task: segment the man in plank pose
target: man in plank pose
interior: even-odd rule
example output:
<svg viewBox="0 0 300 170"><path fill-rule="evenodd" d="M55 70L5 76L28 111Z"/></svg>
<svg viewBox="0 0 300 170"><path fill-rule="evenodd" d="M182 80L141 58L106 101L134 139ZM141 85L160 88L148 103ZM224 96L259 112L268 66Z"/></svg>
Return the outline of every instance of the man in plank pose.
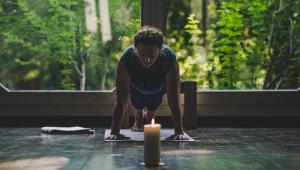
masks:
<svg viewBox="0 0 300 170"><path fill-rule="evenodd" d="M143 131L143 111L146 111L146 122L149 123L154 118L155 112L159 105L161 104L163 96L166 92L170 110L172 114L172 119L175 131L174 135L170 136L170 139L181 140L185 140L182 123L182 119L179 102L180 85L179 68L178 64L176 60L176 56L172 49L163 43L164 37L160 30L145 25L134 37L134 44L127 48L122 55L117 68L116 87L117 101L113 113L111 132L109 139L116 140L129 139L120 133L121 120L127 105L129 97L135 109L135 121L134 126L130 129L133 131Z"/></svg>

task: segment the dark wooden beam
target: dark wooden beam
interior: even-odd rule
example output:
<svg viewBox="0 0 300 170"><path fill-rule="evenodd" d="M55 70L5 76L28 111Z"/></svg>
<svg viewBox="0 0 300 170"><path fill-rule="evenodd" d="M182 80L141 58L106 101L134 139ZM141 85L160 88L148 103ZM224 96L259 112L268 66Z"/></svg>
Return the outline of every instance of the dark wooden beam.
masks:
<svg viewBox="0 0 300 170"><path fill-rule="evenodd" d="M152 26L158 28L166 35L166 27L167 9L167 1L165 0L142 0L141 3L141 25L143 26L147 25Z"/></svg>
<svg viewBox="0 0 300 170"><path fill-rule="evenodd" d="M183 122L184 128L188 130L191 129L195 129L198 127L197 114L197 82L195 81L181 81L180 86L180 92L184 94L184 109Z"/></svg>

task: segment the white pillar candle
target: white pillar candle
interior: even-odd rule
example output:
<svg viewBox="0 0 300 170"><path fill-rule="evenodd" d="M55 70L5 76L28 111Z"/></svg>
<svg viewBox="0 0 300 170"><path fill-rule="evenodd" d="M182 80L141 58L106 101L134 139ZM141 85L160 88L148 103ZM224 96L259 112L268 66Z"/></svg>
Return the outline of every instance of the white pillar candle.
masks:
<svg viewBox="0 0 300 170"><path fill-rule="evenodd" d="M152 119L151 124L144 125L144 163L149 166L158 166L160 162L160 148L161 144L160 139L160 132L161 126L160 124L156 124L154 123L154 119Z"/></svg>

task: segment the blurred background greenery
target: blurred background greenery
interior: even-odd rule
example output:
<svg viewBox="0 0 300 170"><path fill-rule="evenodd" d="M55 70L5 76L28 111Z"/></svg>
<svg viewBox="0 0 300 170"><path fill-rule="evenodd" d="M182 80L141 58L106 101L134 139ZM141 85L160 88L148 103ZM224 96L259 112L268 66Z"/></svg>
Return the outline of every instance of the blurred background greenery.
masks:
<svg viewBox="0 0 300 170"><path fill-rule="evenodd" d="M116 71L116 65L124 49L131 44L133 35L140 27L140 0L134 0L30 0L0 0L0 83L11 89L48 89L108 90L113 88ZM167 31L166 42L176 53L180 66L182 79L196 80L198 84L198 89L295 89L300 87L300 0L185 0L177 1L167 0ZM102 3L107 2L107 8Z"/></svg>

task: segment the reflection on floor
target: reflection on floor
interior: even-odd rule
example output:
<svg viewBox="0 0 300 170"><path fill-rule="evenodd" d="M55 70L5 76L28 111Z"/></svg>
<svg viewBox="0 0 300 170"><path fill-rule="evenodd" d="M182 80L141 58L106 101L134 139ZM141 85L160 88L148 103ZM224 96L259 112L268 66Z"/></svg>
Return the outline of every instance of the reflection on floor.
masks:
<svg viewBox="0 0 300 170"><path fill-rule="evenodd" d="M300 169L300 128L201 128L194 131L187 132L196 139L196 142L182 143L167 142L162 143L161 154L161 158L165 166L151 169L195 169L199 170L226 169L231 170L240 169L244 170L253 169L286 169L293 170ZM143 162L143 142L121 142L117 143L103 141L104 132L105 128L96 128L96 135L46 135L40 133L40 128L0 128L0 169L71 169L69 170L84 169L149 169L140 164Z"/></svg>

